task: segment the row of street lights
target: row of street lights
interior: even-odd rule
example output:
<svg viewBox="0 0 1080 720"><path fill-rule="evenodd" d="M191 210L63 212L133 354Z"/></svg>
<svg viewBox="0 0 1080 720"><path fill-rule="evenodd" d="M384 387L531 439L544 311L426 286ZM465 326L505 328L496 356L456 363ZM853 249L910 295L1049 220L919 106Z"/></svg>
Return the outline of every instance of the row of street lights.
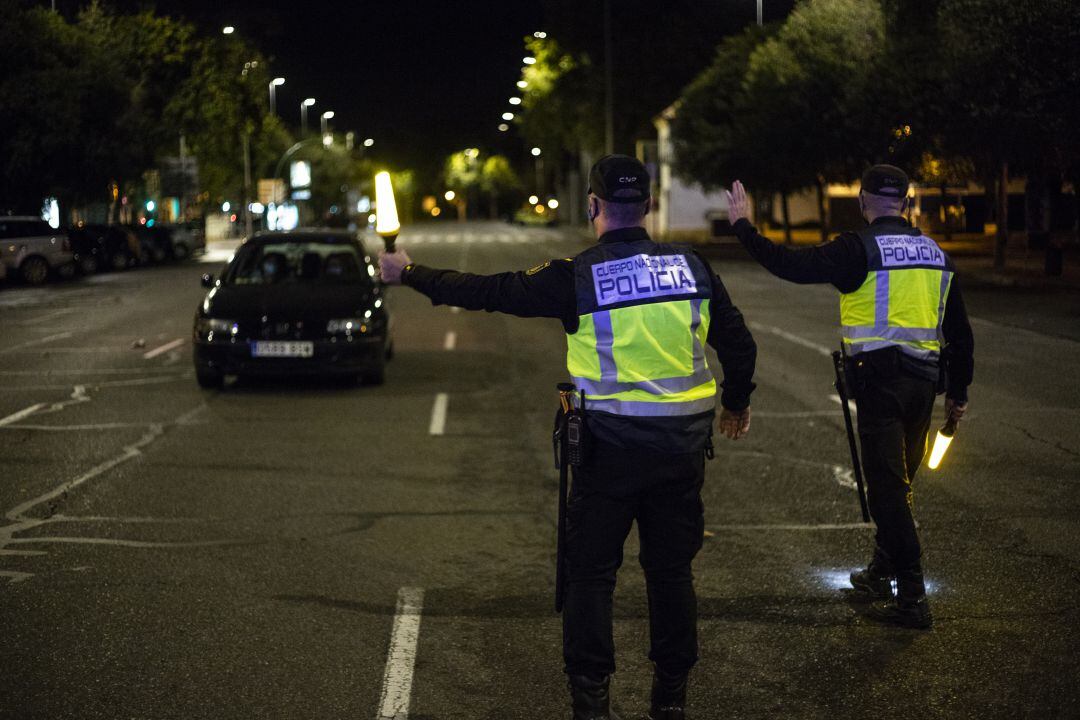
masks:
<svg viewBox="0 0 1080 720"><path fill-rule="evenodd" d="M249 138L246 134L242 136L244 167L244 194L243 211L246 234L250 236L252 231L251 213L263 211L261 203L249 203L251 191L251 178ZM334 118L335 114L331 109L320 114L320 127L323 145L330 146L333 142L333 137L329 132L328 121ZM270 114L276 115L276 88L285 84L286 78L278 76L272 79L268 85ZM308 109L316 104L316 98L310 97L300 102L301 137L307 137L307 123ZM232 35L237 31L234 26L228 25L222 28L223 35ZM351 150L355 133L349 132L346 136L346 146ZM368 149L374 145L374 139L369 137L363 140L363 146ZM245 64L244 74L256 63ZM231 206L227 202L221 207L224 213Z"/></svg>
<svg viewBox="0 0 1080 720"><path fill-rule="evenodd" d="M276 115L276 88L286 83L285 77L274 77L268 85L270 113ZM307 120L308 108L316 103L316 98L307 98L300 103L301 125L301 136L307 136ZM328 130L327 121L333 118L336 114L331 109L320 114L321 134L326 137ZM222 28L222 33L226 35L234 34L236 30L234 26L228 25ZM364 147L371 147L375 142L369 138L364 141Z"/></svg>

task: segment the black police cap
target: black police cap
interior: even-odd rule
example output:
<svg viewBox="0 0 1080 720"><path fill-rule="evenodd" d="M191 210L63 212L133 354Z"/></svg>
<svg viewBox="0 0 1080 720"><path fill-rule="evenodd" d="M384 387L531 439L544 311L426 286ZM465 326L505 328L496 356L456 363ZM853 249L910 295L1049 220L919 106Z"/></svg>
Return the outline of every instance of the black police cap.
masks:
<svg viewBox="0 0 1080 720"><path fill-rule="evenodd" d="M644 165L634 157L618 154L611 154L603 157L594 164L589 174L589 192L608 202L621 203L629 203L642 202L650 197L650 177Z"/></svg>
<svg viewBox="0 0 1080 720"><path fill-rule="evenodd" d="M898 167L885 164L879 164L871 167L862 175L861 188L863 192L886 197L902 198L907 195L910 182L906 173Z"/></svg>

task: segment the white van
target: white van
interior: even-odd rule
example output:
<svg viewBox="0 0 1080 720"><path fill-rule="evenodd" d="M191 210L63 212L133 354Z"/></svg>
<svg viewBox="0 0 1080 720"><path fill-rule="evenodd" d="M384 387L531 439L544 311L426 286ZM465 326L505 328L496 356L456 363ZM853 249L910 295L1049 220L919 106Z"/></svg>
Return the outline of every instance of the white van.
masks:
<svg viewBox="0 0 1080 720"><path fill-rule="evenodd" d="M0 259L11 277L20 277L27 284L36 285L44 283L52 270L65 277L74 273L74 259L67 234L55 229L42 219L31 216L0 216Z"/></svg>

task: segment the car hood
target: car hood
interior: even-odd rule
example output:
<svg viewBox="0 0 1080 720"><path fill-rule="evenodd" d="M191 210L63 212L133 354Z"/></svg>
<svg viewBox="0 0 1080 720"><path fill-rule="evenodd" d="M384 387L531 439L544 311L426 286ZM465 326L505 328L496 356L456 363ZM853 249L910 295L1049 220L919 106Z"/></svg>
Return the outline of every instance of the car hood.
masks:
<svg viewBox="0 0 1080 720"><path fill-rule="evenodd" d="M371 308L377 295L374 288L351 285L326 285L293 284L268 286L248 285L243 286L227 285L216 286L208 294L202 306L203 314L209 317L224 318L237 320L256 319L263 317L284 319L309 317L342 318L354 317Z"/></svg>

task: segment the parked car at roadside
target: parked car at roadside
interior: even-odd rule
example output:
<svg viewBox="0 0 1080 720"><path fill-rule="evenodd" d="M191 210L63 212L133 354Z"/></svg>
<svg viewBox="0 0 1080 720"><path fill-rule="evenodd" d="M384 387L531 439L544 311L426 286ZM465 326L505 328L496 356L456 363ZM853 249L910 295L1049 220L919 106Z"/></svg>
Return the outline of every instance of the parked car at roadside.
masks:
<svg viewBox="0 0 1080 720"><path fill-rule="evenodd" d="M11 275L18 277L28 284L36 285L44 283L52 272L64 277L70 277L75 273L74 258L68 236L65 232L53 228L44 220L31 216L2 216L0 220L0 259Z"/></svg>
<svg viewBox="0 0 1080 720"><path fill-rule="evenodd" d="M205 234L202 221L192 221L168 226L167 230L170 236L172 257L177 260L182 260L205 251Z"/></svg>
<svg viewBox="0 0 1080 720"><path fill-rule="evenodd" d="M77 267L84 275L107 270L123 270L133 265L138 261L140 253L139 242L133 233L121 226L98 225L88 224L73 229L68 232Z"/></svg>
<svg viewBox="0 0 1080 720"><path fill-rule="evenodd" d="M150 227L143 225L131 225L126 228L133 232L139 241L141 260L143 264L164 262L172 256L172 242L170 234L164 227L157 225Z"/></svg>

